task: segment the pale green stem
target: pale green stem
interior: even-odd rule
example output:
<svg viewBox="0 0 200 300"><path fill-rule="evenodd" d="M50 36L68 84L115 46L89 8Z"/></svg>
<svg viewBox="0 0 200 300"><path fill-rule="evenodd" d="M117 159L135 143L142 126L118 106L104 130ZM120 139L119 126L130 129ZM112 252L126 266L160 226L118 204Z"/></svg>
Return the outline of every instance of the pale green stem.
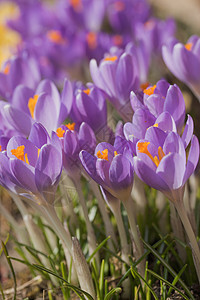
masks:
<svg viewBox="0 0 200 300"><path fill-rule="evenodd" d="M182 224L179 217L176 212L174 204L170 201L170 219L173 232L175 237L176 237L182 241L183 243L185 242L183 230ZM181 258L184 263L186 259L186 254L185 250L184 252L182 247L176 240L176 245L179 255Z"/></svg>
<svg viewBox="0 0 200 300"><path fill-rule="evenodd" d="M138 229L135 220L134 209L133 202L131 198L127 199L129 200L123 201L123 204L127 212L129 222L131 231L135 245L136 248L139 255L140 256L142 256L144 252L142 242L140 238L138 233Z"/></svg>
<svg viewBox="0 0 200 300"><path fill-rule="evenodd" d="M124 226L124 225L121 214L120 204L116 203L118 204L111 205L111 208L113 213L116 220L118 230L120 239L121 249L122 254L122 258L128 265L129 263L129 245L127 239L126 232Z"/></svg>
<svg viewBox="0 0 200 300"><path fill-rule="evenodd" d="M113 226L109 218L108 214L106 210L105 202L100 192L98 185L93 181L91 182L90 180L90 185L94 193L96 198L97 198L98 204L103 221L104 221L106 233L106 236L111 236L112 241L110 240L108 240L108 244L111 251L115 251L114 247L112 242L114 242L115 246L117 246L117 241Z"/></svg>
<svg viewBox="0 0 200 300"><path fill-rule="evenodd" d="M97 247L96 239L95 235L94 230L91 223L89 219L88 210L84 196L82 190L81 184L79 179L73 181L78 194L80 203L83 211L84 219L86 224L87 230L87 236L89 247L89 251L90 255L94 252ZM95 257L97 260L98 265L100 265L100 260L98 251L95 256Z"/></svg>
<svg viewBox="0 0 200 300"><path fill-rule="evenodd" d="M183 201L176 201L178 202L174 202L175 206L180 217L186 232L191 246L195 263L196 270L199 281L200 283L200 251L199 246L196 239L195 235L185 210L184 206Z"/></svg>

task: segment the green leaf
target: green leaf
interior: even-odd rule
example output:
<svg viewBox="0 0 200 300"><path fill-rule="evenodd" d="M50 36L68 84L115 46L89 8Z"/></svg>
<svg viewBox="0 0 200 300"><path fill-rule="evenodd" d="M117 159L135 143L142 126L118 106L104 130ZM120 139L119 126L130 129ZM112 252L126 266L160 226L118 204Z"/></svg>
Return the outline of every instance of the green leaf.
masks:
<svg viewBox="0 0 200 300"><path fill-rule="evenodd" d="M100 272L99 285L100 295L100 299L103 299L104 289L104 262L105 262L103 258L101 265Z"/></svg>
<svg viewBox="0 0 200 300"><path fill-rule="evenodd" d="M106 294L104 300L110 300L112 296L116 293L120 293L122 290L122 289L118 287L113 289L108 293Z"/></svg>
<svg viewBox="0 0 200 300"><path fill-rule="evenodd" d="M3 300L5 300L5 296L3 290L1 283L0 284L0 291L2 295Z"/></svg>
<svg viewBox="0 0 200 300"><path fill-rule="evenodd" d="M171 274L172 275L175 277L177 276L177 273L173 270L171 266L167 264L163 258L161 257L157 251L143 240L143 242L146 248L150 250L150 252L152 252L161 262L168 270ZM190 297L193 300L195 300L193 296L183 281L179 278L178 280L181 285Z"/></svg>
<svg viewBox="0 0 200 300"><path fill-rule="evenodd" d="M169 282L165 279L163 278L159 275L152 271L148 269L148 272L151 273L151 274L162 282L163 282L174 289L175 290L181 295L184 299L189 300L178 288Z"/></svg>
<svg viewBox="0 0 200 300"><path fill-rule="evenodd" d="M176 285L176 284L181 276L185 270L187 266L187 264L185 264L181 270L180 270L178 274L174 279L172 283L173 286ZM171 297L170 296L172 290L172 287L171 286L168 292L167 297Z"/></svg>
<svg viewBox="0 0 200 300"><path fill-rule="evenodd" d="M11 270L12 276L13 274L14 286L14 293L13 300L16 300L17 286L16 277L14 269L12 265L12 263L7 250L6 246L3 241L1 241L2 245L2 248L6 257L8 263Z"/></svg>
<svg viewBox="0 0 200 300"><path fill-rule="evenodd" d="M133 275L134 276L135 275L141 279L149 289L154 297L154 299L159 300L159 299L151 287L145 279L132 267L131 268L131 272Z"/></svg>
<svg viewBox="0 0 200 300"><path fill-rule="evenodd" d="M102 241L90 256L87 260L88 264L90 262L95 255L105 244L108 240L109 238L110 240L110 236L108 237Z"/></svg>
<svg viewBox="0 0 200 300"><path fill-rule="evenodd" d="M6 245L8 241L10 236L9 235L8 233L7 236L5 243L4 241L4 245ZM1 247L0 252L0 257L3 251L3 247Z"/></svg>

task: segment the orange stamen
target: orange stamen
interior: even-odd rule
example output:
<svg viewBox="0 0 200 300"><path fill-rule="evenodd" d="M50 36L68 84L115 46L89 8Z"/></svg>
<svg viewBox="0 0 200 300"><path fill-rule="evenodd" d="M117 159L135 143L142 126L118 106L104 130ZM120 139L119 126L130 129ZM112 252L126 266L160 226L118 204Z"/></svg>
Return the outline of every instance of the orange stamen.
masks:
<svg viewBox="0 0 200 300"><path fill-rule="evenodd" d="M88 95L90 94L90 89L87 89L83 90L84 93Z"/></svg>
<svg viewBox="0 0 200 300"><path fill-rule="evenodd" d="M114 3L114 7L116 11L123 11L125 9L125 5L124 2L120 1L118 1Z"/></svg>
<svg viewBox="0 0 200 300"><path fill-rule="evenodd" d="M96 155L97 155L97 157L108 161L108 149L106 149L102 151L102 154L99 149L99 151L98 151Z"/></svg>
<svg viewBox="0 0 200 300"><path fill-rule="evenodd" d="M151 143L149 142L140 142L142 143L138 143L138 151L141 153L143 153L149 156L150 158L156 166L157 168L159 164L162 159L165 155L164 151L163 151L162 147L158 147L158 157L156 156L153 157L148 150L148 145Z"/></svg>
<svg viewBox="0 0 200 300"><path fill-rule="evenodd" d="M28 106L30 113L33 119L34 117L34 112L36 104L38 100L39 95L35 94L37 95L34 95L34 97L29 99Z"/></svg>
<svg viewBox="0 0 200 300"><path fill-rule="evenodd" d="M82 8L82 4L81 0L70 0L70 3L73 8L76 12L80 12Z"/></svg>
<svg viewBox="0 0 200 300"><path fill-rule="evenodd" d="M191 51L191 49L193 45L193 43L187 43L186 42L185 47L188 51Z"/></svg>
<svg viewBox="0 0 200 300"><path fill-rule="evenodd" d="M10 68L10 64L8 63L5 67L3 71L3 73L7 75L8 73L9 75Z"/></svg>
<svg viewBox="0 0 200 300"><path fill-rule="evenodd" d="M89 32L86 37L87 42L90 49L95 49L97 46L97 38L96 33L92 32Z"/></svg>
<svg viewBox="0 0 200 300"><path fill-rule="evenodd" d="M24 145L20 145L22 146L18 146L16 149L12 149L11 151L12 155L13 155L20 160L21 160L27 163L28 164L29 164L27 152L25 155L24 151L25 147Z"/></svg>
<svg viewBox="0 0 200 300"><path fill-rule="evenodd" d="M0 144L0 153L2 150L2 146Z"/></svg>
<svg viewBox="0 0 200 300"><path fill-rule="evenodd" d="M153 86L148 88L147 88L143 90L144 94L148 95L149 96L153 94L156 87L156 85Z"/></svg>
<svg viewBox="0 0 200 300"><path fill-rule="evenodd" d="M145 28L151 30L154 26L155 22L152 20L150 20L144 23Z"/></svg>
<svg viewBox="0 0 200 300"><path fill-rule="evenodd" d="M75 123L69 123L65 125L68 129L73 131L75 127Z"/></svg>
<svg viewBox="0 0 200 300"><path fill-rule="evenodd" d="M62 138L65 132L65 130L63 130L60 126L56 131L57 136L60 138Z"/></svg>
<svg viewBox="0 0 200 300"><path fill-rule="evenodd" d="M115 61L119 58L117 56L113 56L109 57L109 56L105 58L104 57L104 61Z"/></svg>
<svg viewBox="0 0 200 300"><path fill-rule="evenodd" d="M120 35L117 35L113 36L113 43L117 46L121 46L123 42L123 37Z"/></svg>
<svg viewBox="0 0 200 300"><path fill-rule="evenodd" d="M143 90L143 91L148 88L150 84L148 83L150 82L144 82L146 83L142 83L140 86L141 90Z"/></svg>
<svg viewBox="0 0 200 300"><path fill-rule="evenodd" d="M117 151L114 151L114 157L118 155Z"/></svg>
<svg viewBox="0 0 200 300"><path fill-rule="evenodd" d="M47 33L47 38L52 42L58 44L63 44L65 41L61 34L58 30L49 30Z"/></svg>

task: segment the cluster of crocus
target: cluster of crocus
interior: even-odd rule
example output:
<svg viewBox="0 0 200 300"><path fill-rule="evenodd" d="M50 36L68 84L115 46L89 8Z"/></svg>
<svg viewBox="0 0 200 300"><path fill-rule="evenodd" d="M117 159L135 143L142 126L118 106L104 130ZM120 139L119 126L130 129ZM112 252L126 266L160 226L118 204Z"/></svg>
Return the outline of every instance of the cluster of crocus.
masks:
<svg viewBox="0 0 200 300"><path fill-rule="evenodd" d="M180 79L190 86L195 92L199 94L199 61L198 52L199 38L193 35L185 46L173 40L163 46L174 33L174 21L161 22L151 16L149 5L144 1L87 0L65 1L61 0L51 8L39 1L30 1L30 5L23 1L15 1L20 11L18 18L9 22L9 26L21 34L23 41L18 50L19 54L6 61L0 74L0 95L4 98L0 102L0 184L15 196L20 197L42 214L61 240L65 250L69 268L71 259L76 260L78 248L74 250L77 240L71 237L70 226L64 228L56 213L54 206L58 184L61 192L64 186L63 182L67 176L75 188L82 208L87 231L88 251L90 255L95 251L97 238L88 213L88 209L81 184L84 176L89 182L90 187L98 201L99 208L104 222L106 234L110 233L112 240L109 246L112 251L121 250L122 259L129 266L131 254L138 260L144 253L142 241L136 222L135 203L132 198L134 191L134 176L156 190L161 191L175 206L185 227L192 250L199 280L200 249L184 207L183 198L185 186L188 179L194 172L199 160L199 143L197 137L193 135L194 125L192 118L189 114L185 125L185 103L182 92L176 84L172 85L163 79L152 85L147 82L149 69L154 53L161 54L162 45L163 57L170 70ZM81 65L84 75L84 83L63 78L63 73L74 64ZM103 197L111 210L116 220L121 248L117 248L117 242L112 223L109 218ZM125 229L120 208L121 202L126 210L131 232L129 240ZM112 34L100 31L106 15L112 29ZM81 287L85 287L76 261L73 265L75 277L77 272ZM91 285L91 278L85 278L86 285L95 297L94 289ZM144 262L139 264L138 270L144 275ZM65 82L62 89L55 85L61 80ZM84 62L85 58L91 59L87 70ZM93 82L85 83L90 75ZM95 257L99 266L99 257L98 252ZM37 23L33 31L32 22ZM75 214L72 206L71 213Z"/></svg>

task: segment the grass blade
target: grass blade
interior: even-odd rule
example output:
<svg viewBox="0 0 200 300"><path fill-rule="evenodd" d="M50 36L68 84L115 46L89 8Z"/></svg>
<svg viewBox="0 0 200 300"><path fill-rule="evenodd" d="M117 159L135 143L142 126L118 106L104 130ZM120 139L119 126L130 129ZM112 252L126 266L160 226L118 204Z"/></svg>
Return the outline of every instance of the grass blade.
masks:
<svg viewBox="0 0 200 300"><path fill-rule="evenodd" d="M165 279L163 278L159 275L152 271L148 269L148 272L151 273L151 274L162 282L163 282L178 292L184 299L188 300L188 297L183 294L177 287L173 285Z"/></svg>
<svg viewBox="0 0 200 300"><path fill-rule="evenodd" d="M109 238L110 240L110 236L108 237L102 241L90 256L87 260L88 264L90 262L95 255L105 244L108 240Z"/></svg>
<svg viewBox="0 0 200 300"><path fill-rule="evenodd" d="M8 263L11 270L12 276L13 276L14 284L14 293L13 300L16 300L17 286L16 276L15 273L14 269L12 265L12 263L7 250L6 246L3 241L1 241L2 245L2 248L6 257Z"/></svg>
<svg viewBox="0 0 200 300"><path fill-rule="evenodd" d="M173 286L176 285L176 284L181 276L185 270L187 266L187 264L183 266L183 267L178 274L174 279L172 283ZM172 290L172 287L171 286L168 292L167 297L171 297L170 296Z"/></svg>
<svg viewBox="0 0 200 300"><path fill-rule="evenodd" d="M107 293L104 299L105 300L110 300L112 296L116 293L120 293L122 290L122 289L118 287L119 288L115 288L113 289L108 293Z"/></svg>
<svg viewBox="0 0 200 300"><path fill-rule="evenodd" d="M177 273L173 270L171 266L168 265L165 261L153 247L152 247L143 240L143 242L145 246L149 251L150 249L150 252L154 254L155 257L160 260L162 264L166 267L171 274L172 275L175 277L177 276ZM180 284L184 289L190 297L193 300L195 300L193 296L183 281L179 278L178 280Z"/></svg>
<svg viewBox="0 0 200 300"><path fill-rule="evenodd" d="M159 300L159 299L151 287L145 279L132 267L131 268L131 272L134 277L134 275L136 276L144 282L145 284L149 289L154 297L154 299Z"/></svg>

